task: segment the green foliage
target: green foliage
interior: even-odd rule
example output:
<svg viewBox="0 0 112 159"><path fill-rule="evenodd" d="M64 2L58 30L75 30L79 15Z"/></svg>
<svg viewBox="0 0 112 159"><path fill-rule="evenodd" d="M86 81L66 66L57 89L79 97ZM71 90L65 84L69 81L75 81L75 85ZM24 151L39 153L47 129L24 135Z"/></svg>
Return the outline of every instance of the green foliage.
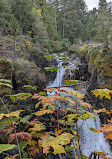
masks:
<svg viewBox="0 0 112 159"><path fill-rule="evenodd" d="M4 83L0 82L0 86L6 86L12 88L12 86L10 84L6 83Z"/></svg>
<svg viewBox="0 0 112 159"><path fill-rule="evenodd" d="M69 87L70 85L71 84L75 84L79 82L76 80L65 80L65 82Z"/></svg>
<svg viewBox="0 0 112 159"><path fill-rule="evenodd" d="M4 32L7 34L16 35L21 34L21 31L18 20L17 20L11 11L11 8L12 6L9 0L1 0L0 5L0 12L1 10L0 19L0 23Z"/></svg>
<svg viewBox="0 0 112 159"><path fill-rule="evenodd" d="M30 93L17 93L19 94L10 95L6 95L4 96L9 96L12 101L14 102L18 100L24 100L32 96Z"/></svg>
<svg viewBox="0 0 112 159"><path fill-rule="evenodd" d="M0 82L4 83L8 83L11 84L12 83L11 80L4 79L0 79Z"/></svg>
<svg viewBox="0 0 112 159"><path fill-rule="evenodd" d="M10 117L14 116L18 118L19 118L19 114L25 110L17 110L19 111L15 111L8 114L1 113L0 116L0 120L5 116L6 117Z"/></svg>
<svg viewBox="0 0 112 159"><path fill-rule="evenodd" d="M79 138L77 130L78 129L74 130L74 126L77 124L77 120L81 120L80 119L84 120L89 118L92 119L96 118L99 115L94 115L94 113L91 113L86 109L89 108L89 104L85 105L86 104L84 101L82 102L83 95L77 92L69 90L60 90L60 92L68 93L72 94L72 98L68 97L64 97L57 93L58 88L50 88L48 89L44 89L50 92L55 92L55 96L49 96L51 97L45 96L47 95L42 92L36 94L35 93L33 97L31 95L28 97L31 97L39 100L35 107L38 111L31 114L33 115L27 115L22 118L19 118L19 121L17 121L16 125L24 124L24 129L26 129L31 133L23 132L17 133L19 139L21 139L20 146L21 152L25 154L22 156L26 156L28 157L29 155L33 157L38 156L38 155L41 150L41 153L46 154L46 155L51 152L55 155L61 153L65 154L70 152L71 150L72 152L72 146L70 149L70 143L74 137L74 133L77 140L78 138ZM104 89L102 90L98 89L91 92L97 96L99 95L103 98L104 96L109 99L109 94L112 93L111 90ZM11 114L5 114L1 113L0 116L2 120L3 116L9 117L13 117L14 116L19 117L21 110L14 112L9 113ZM5 144L2 145L5 146L3 145L7 146L0 151L0 152L15 148L16 145L12 146ZM57 107L57 100L61 102L61 104L67 105L67 108ZM105 131L105 129L99 130L98 130L94 128L90 128L90 130L95 132L96 133L100 133L101 131ZM97 111L98 113L103 112L110 114L110 112L106 110L102 109ZM11 134L9 139L13 141L14 139L14 134ZM20 101L24 98L23 93L18 95L23 97L19 98ZM10 132L14 129L10 127L6 132L12 133ZM80 149L79 148L79 142L77 141L77 147L74 148ZM73 97L77 98L77 101L72 100ZM23 143L23 139L27 139L28 141L29 142L24 141ZM80 104L81 103L83 108L81 110ZM108 137L111 137L111 134L108 134ZM54 151L51 151L53 150L49 148L52 147ZM82 155L84 159L86 156ZM31 134L33 138L32 139L31 141ZM49 129L50 126L53 129ZM58 112L58 117L57 115L55 116ZM57 128L57 124L58 126L59 124L58 129Z"/></svg>
<svg viewBox="0 0 112 159"><path fill-rule="evenodd" d="M42 50L47 49L51 52L64 50L68 50L70 43L73 43L82 44L83 41L88 40L95 39L98 41L104 42L106 37L108 37L109 33L111 32L110 27L111 29L111 9L107 8L107 4L105 3L104 2L101 6L99 3L99 9L94 9L88 13L87 10L84 0L77 0L74 2L73 0L65 1L67 0L58 1L60 0L52 1L47 2L49 1L44 0L41 2L38 0L30 1L32 0L19 0L21 1L15 0L1 0L0 5L0 12L1 10L0 19L0 24L4 33L7 34L15 36L23 34L27 34L32 37L34 41L38 43L41 47ZM111 37L108 38L111 39Z"/></svg>
<svg viewBox="0 0 112 159"><path fill-rule="evenodd" d="M37 124L35 124L34 127L29 129L29 131L36 131L34 132L38 131L41 131L46 129L45 125Z"/></svg>
<svg viewBox="0 0 112 159"><path fill-rule="evenodd" d="M104 97L110 100L111 98L112 90L106 89L94 89L96 90L92 90L92 92L97 98L98 96L99 95L103 100L103 96Z"/></svg>
<svg viewBox="0 0 112 159"><path fill-rule="evenodd" d="M4 151L7 151L15 148L17 146L13 144L0 144L0 153Z"/></svg>
<svg viewBox="0 0 112 159"><path fill-rule="evenodd" d="M52 59L55 57L52 55L47 55L43 57L47 58L47 60Z"/></svg>
<svg viewBox="0 0 112 159"><path fill-rule="evenodd" d="M37 90L37 86L28 85L24 85L23 87L28 88L30 90Z"/></svg>
<svg viewBox="0 0 112 159"><path fill-rule="evenodd" d="M95 22L95 32L96 32L95 36L95 40L99 41L100 42L105 42L106 47L109 47L107 46L108 44L108 38L107 38L109 34L109 31L112 25L112 14L110 10L111 9L107 7L107 3L102 3L104 2L100 3L99 4L99 10L97 18Z"/></svg>
<svg viewBox="0 0 112 159"><path fill-rule="evenodd" d="M24 124L29 121L32 117L32 115L27 115L23 117L18 123L24 123Z"/></svg>
<svg viewBox="0 0 112 159"><path fill-rule="evenodd" d="M52 72L55 71L57 72L58 68L59 67L45 67L45 70L48 71Z"/></svg>
<svg viewBox="0 0 112 159"><path fill-rule="evenodd" d="M69 40L69 38L63 38L62 46L62 50L66 50L64 51L68 50L71 44Z"/></svg>
<svg viewBox="0 0 112 159"><path fill-rule="evenodd" d="M100 130L96 129L92 127L88 129L90 129L90 130L96 133L100 133Z"/></svg>

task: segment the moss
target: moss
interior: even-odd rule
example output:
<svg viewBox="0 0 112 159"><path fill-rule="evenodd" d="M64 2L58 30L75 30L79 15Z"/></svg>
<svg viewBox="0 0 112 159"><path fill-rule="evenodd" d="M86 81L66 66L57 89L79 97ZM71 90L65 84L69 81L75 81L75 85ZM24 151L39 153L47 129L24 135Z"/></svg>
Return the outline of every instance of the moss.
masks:
<svg viewBox="0 0 112 159"><path fill-rule="evenodd" d="M30 62L26 60L24 60L20 58L19 58L14 61L15 71L14 69L15 76L15 80L18 86L21 87L21 86L29 84L34 86L35 85L41 86L41 87L45 86L44 84L45 80L45 76L44 74L40 72L40 70L36 65L34 62Z"/></svg>
<svg viewBox="0 0 112 159"><path fill-rule="evenodd" d="M0 36L0 44L1 50L14 50L14 43L15 45L13 37L9 38L11 37L2 36L1 38Z"/></svg>
<svg viewBox="0 0 112 159"><path fill-rule="evenodd" d="M0 79L7 79L12 80L13 69L13 65L11 61L4 59L0 59ZM3 86L1 86L0 92L0 96L3 96L5 94L10 94L11 90L10 88Z"/></svg>
<svg viewBox="0 0 112 159"><path fill-rule="evenodd" d="M13 67L13 63L11 61L4 59L0 59L0 78L5 79L11 79L12 77Z"/></svg>
<svg viewBox="0 0 112 159"><path fill-rule="evenodd" d="M112 77L112 63L111 58L107 57L109 56L104 56L104 57L100 59L100 69L103 69L103 76L111 78L109 77Z"/></svg>
<svg viewBox="0 0 112 159"><path fill-rule="evenodd" d="M74 54L74 58L77 57L85 57L86 61L87 59L88 65L88 71L91 72L91 79L96 78L97 80L97 76L98 77L98 81L97 82L99 81L99 83L97 83L97 84L99 88L105 88L112 89L112 50L110 47L109 51L106 49L101 45L96 43L97 44L89 43L91 44L83 45L77 45L75 44L71 46L69 51L69 55ZM96 77L94 77L94 72L96 72ZM100 82L102 83L104 84L100 84ZM99 78L98 76L99 75Z"/></svg>

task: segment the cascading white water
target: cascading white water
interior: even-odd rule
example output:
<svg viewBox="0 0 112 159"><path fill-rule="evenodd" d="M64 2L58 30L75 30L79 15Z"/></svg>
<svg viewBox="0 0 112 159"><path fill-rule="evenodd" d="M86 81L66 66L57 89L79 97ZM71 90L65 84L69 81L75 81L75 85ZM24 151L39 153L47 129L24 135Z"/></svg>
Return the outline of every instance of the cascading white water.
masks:
<svg viewBox="0 0 112 159"><path fill-rule="evenodd" d="M58 68L56 77L52 84L48 85L47 88L52 87L58 87L62 85L62 80L66 69L62 66L63 62L62 61L57 58L59 57L56 57L56 58L58 62Z"/></svg>
<svg viewBox="0 0 112 159"><path fill-rule="evenodd" d="M81 151L83 155L88 156L92 153L90 152L104 152L110 154L110 148L109 144L105 139L103 133L99 132L101 133L96 133L90 130L89 128L94 128L100 130L100 120L98 116L97 118L93 119L86 119L85 121L81 120L78 121L78 128L80 137Z"/></svg>
<svg viewBox="0 0 112 159"><path fill-rule="evenodd" d="M79 120L77 124L78 124L79 136L80 134L81 153L86 156L89 157L90 153L95 151L96 152L104 152L110 154L111 152L110 153L110 148L109 144L106 140L103 134L104 133L96 133L90 130L89 128L94 128L100 130L100 120L98 117L94 119L86 119L85 121L83 120ZM62 66L63 62L57 58L58 64L58 68L59 68L57 72L57 75L54 81L51 85L47 86L47 88L52 87L58 87L62 85L62 80L66 69L63 67ZM63 89L66 90L71 90L75 91L72 88L68 87L61 87L62 91ZM48 93L48 95L54 95L53 91L52 93ZM75 143L76 139L75 141L75 138L73 142Z"/></svg>

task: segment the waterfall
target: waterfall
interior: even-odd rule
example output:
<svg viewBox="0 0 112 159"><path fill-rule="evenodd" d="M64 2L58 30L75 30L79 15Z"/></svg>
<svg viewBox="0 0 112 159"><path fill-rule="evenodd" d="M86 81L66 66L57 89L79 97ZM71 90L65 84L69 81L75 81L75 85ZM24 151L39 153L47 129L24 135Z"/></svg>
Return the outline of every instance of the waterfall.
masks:
<svg viewBox="0 0 112 159"><path fill-rule="evenodd" d="M100 130L100 121L99 117L98 117L94 119L90 119L82 120L80 119L77 124L78 126L78 130L80 138L80 142L79 140L81 147L80 145L81 151L81 153L86 156L89 157L90 154L95 151L96 152L104 152L110 154L111 154L110 149L109 143L106 140L103 134L103 133L99 132L101 133L96 133L90 130L89 128L94 128ZM66 68L62 67L63 62L56 57L56 58L58 62L58 68L57 75L54 81L51 85L47 86L47 88L52 87L58 87L62 85L62 82L65 71L65 69ZM68 87L61 87L62 90L67 90L67 89L75 91L72 88ZM54 92L50 93L48 91L48 95L52 95L56 94ZM75 145L75 137L73 141L74 143ZM75 154L75 148L74 150L74 154ZM76 155L72 155L74 156Z"/></svg>
<svg viewBox="0 0 112 159"><path fill-rule="evenodd" d="M93 119L86 119L85 121L81 120L78 121L78 128L80 137L81 151L83 155L88 156L92 153L90 152L104 152L110 154L111 152L110 153L110 148L109 144L106 140L103 134L104 133L99 132L101 133L96 133L90 130L89 128L92 128L90 127L100 130L100 120L98 116L97 118Z"/></svg>
<svg viewBox="0 0 112 159"><path fill-rule="evenodd" d="M56 57L56 58L58 62L58 68L56 77L52 84L48 85L47 88L52 87L58 87L62 85L62 82L64 74L66 69L62 66L63 62L62 61L57 58L59 57Z"/></svg>

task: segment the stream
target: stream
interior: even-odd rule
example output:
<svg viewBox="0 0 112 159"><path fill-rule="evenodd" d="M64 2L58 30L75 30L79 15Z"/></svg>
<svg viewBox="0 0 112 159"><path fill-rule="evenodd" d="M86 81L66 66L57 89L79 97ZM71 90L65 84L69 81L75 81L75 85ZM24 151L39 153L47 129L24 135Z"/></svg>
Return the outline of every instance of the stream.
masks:
<svg viewBox="0 0 112 159"><path fill-rule="evenodd" d="M110 154L111 154L110 147L109 143L108 142L105 138L103 134L104 133L96 133L90 130L91 127L96 129L100 130L100 124L101 126L100 118L98 117L94 119L90 119L82 120L80 119L77 124L78 126L78 130L80 138L80 143L81 153L86 156L89 157L89 155L93 152L104 152ZM57 72L57 76L56 76L55 80L48 85L47 84L47 88L52 87L58 87L62 85L63 75L64 77L65 71L66 70L63 66L62 68L63 62L56 57L56 58L58 62L58 68L59 68ZM71 90L76 91L72 88L68 87L61 87L62 90ZM73 159L75 159L76 153L75 149L74 148L73 155ZM55 94L53 91L52 93L48 93L48 97L49 95L53 95ZM75 146L76 139L74 138L73 142Z"/></svg>

